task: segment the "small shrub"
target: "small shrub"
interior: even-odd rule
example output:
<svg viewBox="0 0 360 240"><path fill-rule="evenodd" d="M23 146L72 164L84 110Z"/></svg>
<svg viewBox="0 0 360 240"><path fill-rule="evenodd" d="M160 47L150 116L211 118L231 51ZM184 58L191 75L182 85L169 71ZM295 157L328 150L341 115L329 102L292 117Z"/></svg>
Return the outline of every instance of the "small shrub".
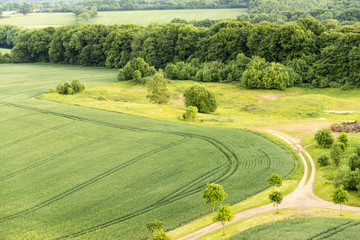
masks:
<svg viewBox="0 0 360 240"><path fill-rule="evenodd" d="M189 106L188 108L187 106L185 113L183 115L183 119L190 120L191 120L195 119L198 111L197 107L193 106Z"/></svg>
<svg viewBox="0 0 360 240"><path fill-rule="evenodd" d="M329 161L330 157L325 153L322 153L322 154L318 156L317 161L320 165L321 166L327 166L329 165Z"/></svg>
<svg viewBox="0 0 360 240"><path fill-rule="evenodd" d="M330 129L321 129L317 131L315 135L315 139L318 144L319 145L326 148L330 148L332 145L334 141L333 137L332 137Z"/></svg>
<svg viewBox="0 0 360 240"><path fill-rule="evenodd" d="M340 142L335 142L334 146L335 145L338 145L342 151L343 153L345 151L346 147L344 143Z"/></svg>
<svg viewBox="0 0 360 240"><path fill-rule="evenodd" d="M48 88L48 93L55 93L56 92L55 89L51 88L49 90Z"/></svg>
<svg viewBox="0 0 360 240"><path fill-rule="evenodd" d="M101 96L97 97L97 100L102 101L107 101L107 98L103 97L104 96Z"/></svg>
<svg viewBox="0 0 360 240"><path fill-rule="evenodd" d="M80 82L80 79L73 79L71 82L71 86L73 90L74 93L77 93L83 91L85 88L84 84Z"/></svg>

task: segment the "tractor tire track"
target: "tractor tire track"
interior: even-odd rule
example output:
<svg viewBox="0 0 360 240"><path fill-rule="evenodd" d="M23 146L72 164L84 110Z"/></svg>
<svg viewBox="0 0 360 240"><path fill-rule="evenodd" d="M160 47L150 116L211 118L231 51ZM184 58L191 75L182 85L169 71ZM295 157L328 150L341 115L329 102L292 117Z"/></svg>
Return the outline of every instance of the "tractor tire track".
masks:
<svg viewBox="0 0 360 240"><path fill-rule="evenodd" d="M227 164L209 171L193 181L190 185L186 185L174 191L170 196L166 196L148 207L143 209L89 228L61 237L60 239L79 236L91 232L108 227L145 213L160 207L171 203L201 191L203 187L203 182L217 173L222 172L224 173L217 177L212 182L220 183L223 182L234 174L237 170L239 166L239 160L234 152L229 149L226 145L215 139L208 137L196 134L180 132L145 129L120 125L72 115L60 113L12 103L1 101L0 104L8 106L20 108L45 114L48 114L69 119L108 127L137 132L149 132L167 134L171 135L182 136L184 139L174 144L170 144L142 155L137 158L131 160L125 164L116 167L66 191L32 207L8 216L0 218L0 223L13 219L38 210L49 205L74 193L129 165L138 160L159 152L193 138L199 139L208 142L221 152L227 160Z"/></svg>
<svg viewBox="0 0 360 240"><path fill-rule="evenodd" d="M0 146L0 149L9 147L17 144L31 139L42 135L50 132L58 130L62 128L71 124L73 122L69 122L71 123L68 123L60 125L44 130L30 135L23 138L17 140L13 142L6 144L2 146Z"/></svg>
<svg viewBox="0 0 360 240"><path fill-rule="evenodd" d="M108 170L82 183L45 201L44 201L24 210L18 212L4 217L0 218L0 223L31 213L43 208L80 190L106 177L140 160L152 155L170 148L174 146L178 145L191 139L192 138L184 138L184 139L174 142L153 150L143 154L126 162Z"/></svg>
<svg viewBox="0 0 360 240"><path fill-rule="evenodd" d="M0 183L13 177L17 176L17 175L32 169L40 166L55 159L73 151L89 145L90 144L95 143L100 139L102 139L110 136L114 134L108 134L110 135L102 136L102 137L91 140L78 145L70 148L51 156L45 158L41 160L27 166L21 169L15 171L11 173L4 176L0 177Z"/></svg>
<svg viewBox="0 0 360 240"><path fill-rule="evenodd" d="M314 236L308 239L309 240L317 240L326 239L336 234L345 230L346 229L360 224L360 222L356 221L350 221L346 223L329 229Z"/></svg>

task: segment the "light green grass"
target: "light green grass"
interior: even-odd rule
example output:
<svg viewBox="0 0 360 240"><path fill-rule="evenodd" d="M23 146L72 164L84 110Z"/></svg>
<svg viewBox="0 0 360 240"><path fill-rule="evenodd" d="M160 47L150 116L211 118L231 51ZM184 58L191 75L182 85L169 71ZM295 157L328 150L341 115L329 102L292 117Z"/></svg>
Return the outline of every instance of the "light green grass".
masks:
<svg viewBox="0 0 360 240"><path fill-rule="evenodd" d="M31 13L26 15L20 14L13 15L9 16L5 16L0 18L0 24L6 25L10 25L21 26L29 28L39 28L53 26L60 26L74 24L75 18L73 13Z"/></svg>
<svg viewBox="0 0 360 240"><path fill-rule="evenodd" d="M170 103L166 105L162 105L150 104L146 98L146 87L141 85L135 85L130 82L120 82L108 85L91 87L87 89L82 94L71 96L63 96L56 94L51 94L40 98L97 108L137 115L157 118L169 121L181 121L177 119L185 112L184 100L182 95L186 88L195 84L201 84L215 92L218 100L218 108L214 114L198 114L198 118L193 123L195 124L232 127L258 127L289 123L304 123L313 121L324 122L333 122L344 121L354 119L360 119L360 95L360 90L347 91L337 97L329 97L334 90L330 89L326 90L312 89L292 88L285 91L257 90L249 90L241 88L235 84L207 83L198 83L190 81L170 81L168 85L169 91L171 95ZM356 112L351 114L340 114L323 112L326 110L350 110ZM304 132L301 128L290 129L296 134ZM97 97L104 97L108 101L99 101Z"/></svg>
<svg viewBox="0 0 360 240"><path fill-rule="evenodd" d="M8 53L9 55L11 53L11 49L5 48L0 48L0 53L4 54Z"/></svg>
<svg viewBox="0 0 360 240"><path fill-rule="evenodd" d="M222 235L222 230L217 230L198 239L201 240L212 240L233 239L237 239L248 231L253 231L254 228L258 228L260 229L267 226L266 223L276 224L287 221L293 221L294 218L297 219L301 218L308 219L315 216L320 220L324 217L330 217L334 219L334 221L346 219L360 220L360 215L358 212L350 211L343 211L343 213L340 217L339 210L328 209L314 208L302 208L300 209L288 209L270 212L263 214L258 215L233 223L227 223L225 229L226 236ZM282 231L278 234L276 239L280 239L285 235L287 231L292 232L295 228L291 228L285 229L281 229ZM259 236L254 234L257 238L254 239L272 239L270 234L269 236L270 237ZM271 228L271 233L269 234L277 232L277 228ZM304 230L308 232L312 230L312 228ZM304 239L301 235L299 239ZM291 237L286 239L292 239ZM293 233L294 235L297 233Z"/></svg>
<svg viewBox="0 0 360 240"><path fill-rule="evenodd" d="M0 83L0 123L0 163L0 193L1 197L0 214L0 239L47 239L77 237L76 239L142 239L147 237L146 223L155 219L166 222L166 230L173 229L210 212L210 207L205 204L201 196L201 190L210 182L219 182L230 196L224 202L232 205L258 193L267 188L266 178L275 172L287 177L294 167L294 159L287 150L257 134L229 128L218 128L175 123L89 108L34 99L35 96L64 81L78 78L88 86L96 84L109 84L116 80L116 71L99 68L91 68L44 64L1 64L0 69L2 76Z"/></svg>
<svg viewBox="0 0 360 240"><path fill-rule="evenodd" d="M239 15L247 11L247 9L193 9L187 10L159 10L137 11L112 11L98 12L97 16L89 21L89 24L103 24L107 25L120 24L131 24L142 25L144 26L153 23L167 23L176 18L181 18L189 21L194 20L202 20L209 19L213 20L224 19L234 19ZM58 26L74 24L75 19L75 15L71 13L31 13L25 16L20 14L0 18L0 24L5 24L28 27L29 28L37 28L49 26Z"/></svg>

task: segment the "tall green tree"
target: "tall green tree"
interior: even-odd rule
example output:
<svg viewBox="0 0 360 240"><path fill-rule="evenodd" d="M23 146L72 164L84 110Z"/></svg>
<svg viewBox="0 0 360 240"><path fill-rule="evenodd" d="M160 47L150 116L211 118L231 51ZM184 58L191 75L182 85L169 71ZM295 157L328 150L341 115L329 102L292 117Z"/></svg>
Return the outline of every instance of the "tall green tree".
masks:
<svg viewBox="0 0 360 240"><path fill-rule="evenodd" d="M282 200L283 200L283 196L281 192L279 191L273 191L269 194L269 198L271 202L272 202L274 206L276 206L278 212L278 205L281 204Z"/></svg>
<svg viewBox="0 0 360 240"><path fill-rule="evenodd" d="M328 148L331 147L334 141L334 138L332 137L330 129L321 129L317 131L314 138L315 140L320 146Z"/></svg>
<svg viewBox="0 0 360 240"><path fill-rule="evenodd" d="M223 235L225 235L225 223L228 222L232 221L234 218L234 214L233 216L232 211L229 205L222 205L218 208L216 216L213 219L214 222L218 222L219 220L223 226Z"/></svg>
<svg viewBox="0 0 360 240"><path fill-rule="evenodd" d="M159 104L165 104L169 101L170 97L167 87L167 82L162 73L157 73L152 77L148 78L146 82L147 90L149 94L147 97L151 103L152 102Z"/></svg>
<svg viewBox="0 0 360 240"><path fill-rule="evenodd" d="M224 190L222 186L218 184L212 183L211 184L207 184L207 188L206 188L202 191L202 195L205 200L206 203L211 205L213 213L215 212L215 205L218 203L223 201L228 195Z"/></svg>
<svg viewBox="0 0 360 240"><path fill-rule="evenodd" d="M339 186L339 187L335 189L332 196L332 200L334 204L339 204L340 206L340 215L342 212L342 204L343 204L348 201L348 192L345 190L344 190L342 185Z"/></svg>
<svg viewBox="0 0 360 240"><path fill-rule="evenodd" d="M282 184L282 178L279 174L273 173L270 177L265 180L270 184L268 185L272 186L273 188L277 187L280 187Z"/></svg>

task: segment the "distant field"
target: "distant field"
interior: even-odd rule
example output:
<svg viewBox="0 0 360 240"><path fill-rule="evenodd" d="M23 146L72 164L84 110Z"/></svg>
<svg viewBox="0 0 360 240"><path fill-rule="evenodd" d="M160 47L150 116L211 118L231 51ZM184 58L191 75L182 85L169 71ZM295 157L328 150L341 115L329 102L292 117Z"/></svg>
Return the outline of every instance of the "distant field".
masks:
<svg viewBox="0 0 360 240"><path fill-rule="evenodd" d="M265 179L275 171L284 177L292 171L295 164L291 154L279 146L256 134L250 132L227 128L206 127L173 123L84 107L34 99L38 95L64 81L79 78L88 86L116 82L116 71L107 69L43 64L0 64L2 76L0 80L0 149L0 194L1 198L0 211L0 239L64 239L77 237L76 239L143 239L147 237L146 223L156 218L167 223L166 228L174 228L210 212L210 207L206 205L201 197L201 191L209 181L221 183L229 195L225 202L231 204L238 202L265 189L268 185Z"/></svg>
<svg viewBox="0 0 360 240"><path fill-rule="evenodd" d="M22 26L30 28L38 28L52 26L57 26L68 25L73 24L75 19L74 14L70 13L31 13L25 16L23 14L19 14L3 17L0 18L0 24L14 25L18 26Z"/></svg>
<svg viewBox="0 0 360 240"><path fill-rule="evenodd" d="M326 239L330 240L347 239L359 239L360 225L360 221L348 219L317 217L311 218L301 218L286 220L260 225L249 229L235 236L228 238L228 240L253 240L257 239L278 240L313 239Z"/></svg>
<svg viewBox="0 0 360 240"><path fill-rule="evenodd" d="M11 49L4 48L0 48L0 52L3 54L10 53L11 51Z"/></svg>
<svg viewBox="0 0 360 240"><path fill-rule="evenodd" d="M151 23L167 23L176 18L180 18L188 20L197 20L210 19L214 20L219 19L233 19L242 13L246 12L248 9L198 9L194 10L160 10L138 11L123 11L103 12L99 12L97 17L94 18L89 21L90 24L104 24L108 25L117 24L128 24L147 25ZM21 14L14 15L7 17L0 17L0 24L5 24L21 26L32 28L67 25L73 24L75 20L74 14L70 13L32 13L25 16Z"/></svg>

